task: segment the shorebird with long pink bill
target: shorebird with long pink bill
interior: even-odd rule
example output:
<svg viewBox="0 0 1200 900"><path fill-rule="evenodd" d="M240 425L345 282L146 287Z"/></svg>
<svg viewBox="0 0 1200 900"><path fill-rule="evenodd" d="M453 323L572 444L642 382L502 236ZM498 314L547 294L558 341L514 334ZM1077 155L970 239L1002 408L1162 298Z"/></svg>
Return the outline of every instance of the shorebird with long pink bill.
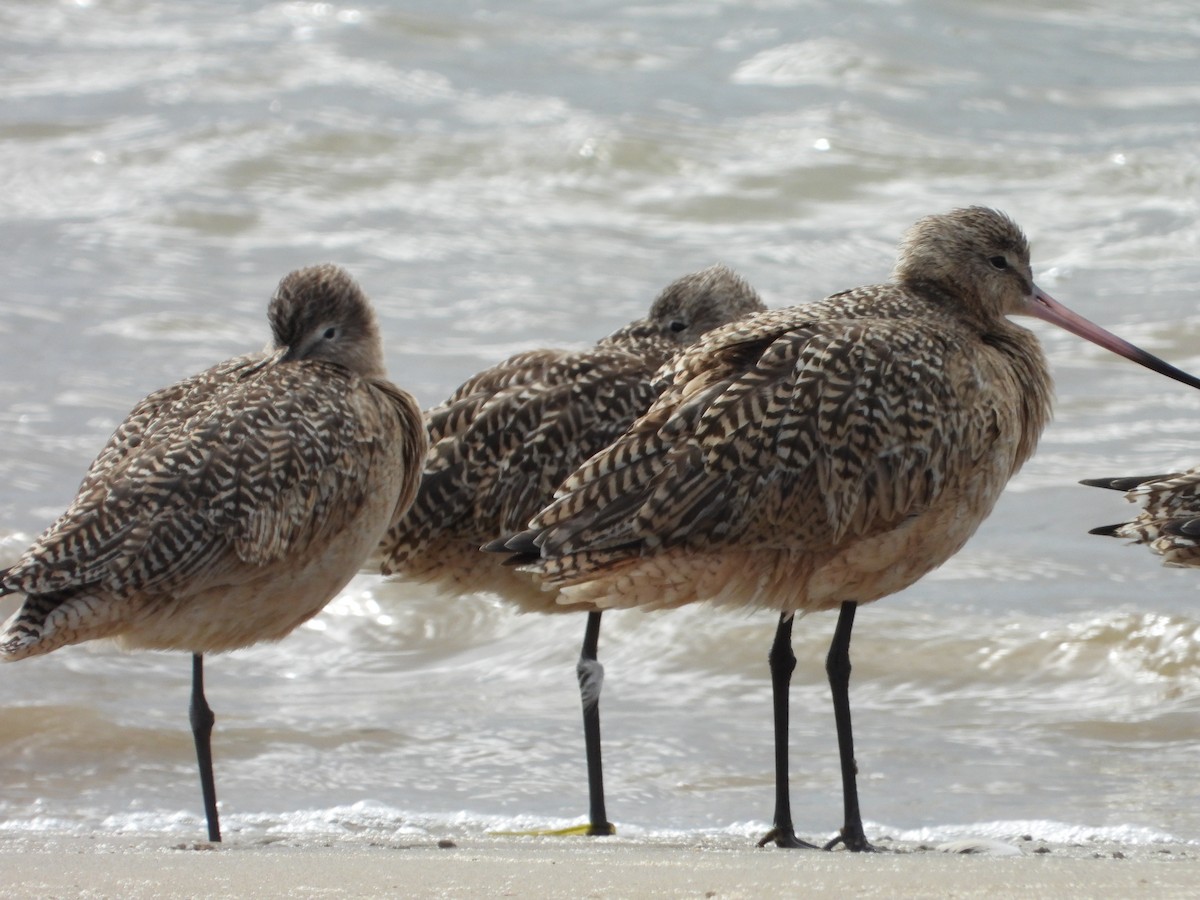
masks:
<svg viewBox="0 0 1200 900"><path fill-rule="evenodd" d="M1033 282L1027 238L1008 216L974 206L922 219L907 231L890 282L846 291L807 305L769 311L710 332L664 370L665 390L629 431L573 473L528 529L505 542L514 558L540 577L559 603L589 607L662 609L699 601L779 610L778 627L769 654L775 729L775 807L772 827L759 846L817 847L796 835L788 790L788 693L796 658L790 645L794 618L811 612L840 611L825 665L833 698L844 799L844 824L824 849L873 850L861 824L849 698L851 632L858 607L904 589L955 554L990 512L1006 484L1033 452L1051 413L1052 381L1038 339L1010 317L1037 317L1194 388L1200 381L1069 311Z"/></svg>
<svg viewBox="0 0 1200 900"><path fill-rule="evenodd" d="M584 607L556 605L554 592L542 590L536 577L503 565L499 557L479 552L480 545L525 527L534 514L552 500L554 489L590 456L615 440L647 409L659 390L654 377L659 367L711 329L765 309L756 292L729 268L718 265L678 278L659 293L647 316L628 324L591 347L579 350L534 350L519 354L473 376L443 403L425 413L432 445L413 507L390 529L379 549L382 573L407 581L434 585L444 594L454 596L482 591L494 593L524 612L579 612ZM589 608L577 673L581 695L589 791L589 823L582 831L592 835L612 834L604 797L599 710L603 673L598 654L601 612Z"/></svg>
<svg viewBox="0 0 1200 900"><path fill-rule="evenodd" d="M1127 500L1143 505L1141 511L1129 521L1093 529L1088 533L1127 539L1134 543L1145 545L1161 557L1163 565L1174 567L1200 567L1200 466L1183 472L1148 476L1130 476L1083 480L1082 484L1124 492Z"/></svg>
<svg viewBox="0 0 1200 900"><path fill-rule="evenodd" d="M121 647L188 651L194 656L190 716L210 841L221 840L211 752L214 717L203 692L203 655L281 639L320 610L347 584L388 528L414 499L427 446L426 433L416 401L386 378L379 328L369 301L351 277L338 266L324 265L294 271L280 282L267 309L273 338L265 351L234 358L146 397L130 413L89 468L73 503L0 577L0 594L23 594L25 599L0 636L0 659L19 660L92 639L113 638Z"/></svg>

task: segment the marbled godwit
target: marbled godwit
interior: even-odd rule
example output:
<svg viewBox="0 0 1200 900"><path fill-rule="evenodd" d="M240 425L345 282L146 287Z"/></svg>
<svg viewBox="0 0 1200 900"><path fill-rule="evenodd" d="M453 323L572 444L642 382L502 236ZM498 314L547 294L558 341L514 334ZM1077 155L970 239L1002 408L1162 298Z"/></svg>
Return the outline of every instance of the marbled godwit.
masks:
<svg viewBox="0 0 1200 900"><path fill-rule="evenodd" d="M203 693L203 655L281 638L319 611L348 581L415 494L427 441L420 411L410 396L386 380L378 328L369 302L348 274L336 266L324 265L295 271L281 281L268 307L274 343L264 352L233 359L144 398L116 431L88 471L73 503L0 578L0 594L21 593L26 598L0 638L0 656L12 661L95 638L112 637L126 647L187 650L193 654L193 688L190 711L210 840L220 841L210 747L213 716Z"/></svg>
<svg viewBox="0 0 1200 900"><path fill-rule="evenodd" d="M1130 502L1143 502L1143 509L1132 521L1092 529L1089 533L1130 539L1136 543L1148 545L1152 551L1162 556L1164 565L1175 567L1200 567L1200 466L1181 473L1149 476L1138 476L1084 480L1081 484L1123 491Z"/></svg>
<svg viewBox="0 0 1200 900"><path fill-rule="evenodd" d="M850 635L857 606L901 590L954 555L988 514L1009 479L1032 453L1051 410L1051 379L1035 335L1009 321L1011 315L1034 315L1196 388L1200 382L1066 310L1033 284L1026 238L1012 221L991 209L971 208L922 219L907 233L891 283L847 291L810 305L770 311L711 332L664 369L669 386L628 432L569 477L552 504L506 545L555 591L558 603L611 607L667 608L701 600L782 610L769 657L774 695L776 798L773 828L761 843L813 847L795 836L788 792L788 686L795 663L790 637L795 613L841 609L826 664L833 697L843 782L844 826L826 849L842 843L851 850L870 850L859 811L848 693Z"/></svg>
<svg viewBox="0 0 1200 900"><path fill-rule="evenodd" d="M658 367L712 328L765 309L753 289L728 268L715 266L676 280L659 294L646 318L635 321L584 351L539 350L520 354L471 378L444 403L427 412L431 449L415 502L381 542L382 572L437 586L448 595L491 590L526 611L563 611L530 575L502 565L497 557L479 552L480 545L525 527L534 514L552 499L554 488L590 456L616 439L650 404L657 392L653 377ZM601 613L590 611L578 669L584 717L590 799L589 834L612 834L604 806L598 707L603 671L596 657Z"/></svg>

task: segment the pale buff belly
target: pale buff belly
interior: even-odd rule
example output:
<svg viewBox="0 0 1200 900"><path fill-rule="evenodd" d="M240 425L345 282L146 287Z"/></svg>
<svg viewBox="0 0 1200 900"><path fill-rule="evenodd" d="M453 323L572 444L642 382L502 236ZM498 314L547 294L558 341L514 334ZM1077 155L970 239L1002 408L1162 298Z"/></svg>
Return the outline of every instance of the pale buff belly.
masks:
<svg viewBox="0 0 1200 900"><path fill-rule="evenodd" d="M559 604L582 607L663 609L698 601L796 611L818 611L834 608L844 602L868 603L908 587L959 551L993 507L1003 487L1003 480L982 478L967 490L877 536L842 540L838 546L818 553L801 546L763 546L730 545L702 551L674 548L650 556L626 561L581 583L562 587L558 597Z"/></svg>
<svg viewBox="0 0 1200 900"><path fill-rule="evenodd" d="M282 638L317 613L348 583L385 533L401 487L401 471L383 471L375 478L363 509L353 525L277 562L265 566L233 565L209 584L192 592L135 598L120 632L112 636L125 648L177 649L200 653L218 652Z"/></svg>

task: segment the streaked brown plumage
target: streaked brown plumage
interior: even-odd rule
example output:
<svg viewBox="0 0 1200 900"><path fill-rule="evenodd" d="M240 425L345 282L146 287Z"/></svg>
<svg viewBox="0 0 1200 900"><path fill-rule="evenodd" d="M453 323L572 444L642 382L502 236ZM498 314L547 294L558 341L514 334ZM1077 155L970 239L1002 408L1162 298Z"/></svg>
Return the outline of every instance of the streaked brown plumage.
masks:
<svg viewBox="0 0 1200 900"><path fill-rule="evenodd" d="M1050 414L1051 380L1034 334L1008 321L1011 314L1036 315L1197 387L1196 381L1069 312L1033 284L1026 238L1012 221L991 209L971 208L922 219L907 233L891 283L847 291L810 305L774 310L711 332L664 370L665 391L632 429L566 479L555 502L506 545L554 590L559 603L591 606L661 608L700 600L780 609L780 622L770 656L776 716L776 813L770 839L783 846L809 846L795 837L787 789L787 689L795 658L791 650L792 613L841 608L828 662L842 762L845 825L836 840L855 850L869 849L858 808L848 695L850 633L856 606L901 590L956 553L990 511L1009 479L1029 457Z"/></svg>
<svg viewBox="0 0 1200 900"><path fill-rule="evenodd" d="M233 359L146 397L132 411L91 465L72 504L0 578L0 594L24 594L25 600L0 637L0 656L13 661L86 640L111 637L126 647L187 650L194 655L193 716L203 783L211 716L202 694L202 655L281 638L316 613L349 581L386 529L412 503L426 446L426 434L413 398L386 380L378 327L368 301L344 269L325 264L293 272L280 282L268 310L274 340L266 351ZM219 840L215 802L205 784L210 839Z"/></svg>
<svg viewBox="0 0 1200 900"><path fill-rule="evenodd" d="M451 594L490 590L528 611L562 610L530 575L503 566L495 556L478 552L481 544L523 528L552 497L554 489L585 460L620 436L655 398L654 374L660 366L712 328L765 309L754 290L725 266L715 266L676 280L659 294L646 318L636 320L587 349L575 351L539 350L521 353L470 378L443 403L425 412L431 447L417 496L407 513L390 529L380 548L383 574L436 585Z"/></svg>
<svg viewBox="0 0 1200 900"><path fill-rule="evenodd" d="M764 309L755 291L727 267L717 265L680 278L661 291L647 315L582 351L538 350L519 354L470 378L446 402L426 412L432 445L416 501L381 543L382 572L437 586L447 594L492 591L526 611L563 611L552 592L543 591L533 576L502 565L500 558L479 552L480 545L525 527L534 514L551 500L555 487L590 456L616 439L649 405L657 392L654 375L658 367L710 329ZM592 833L612 833L604 812L598 712L602 670L596 658L600 613L590 614L579 670L587 744Z"/></svg>
<svg viewBox="0 0 1200 900"><path fill-rule="evenodd" d="M1163 557L1163 565L1174 567L1200 567L1200 466L1181 473L1085 480L1082 484L1123 491L1130 502L1142 504L1143 508L1131 521L1092 529L1090 533L1124 538L1148 546L1155 553Z"/></svg>

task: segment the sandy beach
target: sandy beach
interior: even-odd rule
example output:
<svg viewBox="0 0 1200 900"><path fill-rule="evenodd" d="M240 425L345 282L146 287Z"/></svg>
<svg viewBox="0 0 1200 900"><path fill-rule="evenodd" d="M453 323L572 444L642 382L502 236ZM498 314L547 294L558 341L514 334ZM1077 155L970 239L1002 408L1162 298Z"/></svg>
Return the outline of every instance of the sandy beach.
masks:
<svg viewBox="0 0 1200 900"><path fill-rule="evenodd" d="M864 854L758 850L730 837L631 842L618 838L478 837L375 840L370 837L232 840L219 847L205 843L97 835L92 837L8 837L0 839L0 866L6 874L0 897L110 897L135 898L230 897L479 897L594 898L654 897L753 898L786 895L884 897L1070 897L1074 898L1195 897L1200 886L1200 854L1186 845L1123 846L1114 844L1049 845L1035 840L1012 844L959 842L938 846L881 842L881 853Z"/></svg>

